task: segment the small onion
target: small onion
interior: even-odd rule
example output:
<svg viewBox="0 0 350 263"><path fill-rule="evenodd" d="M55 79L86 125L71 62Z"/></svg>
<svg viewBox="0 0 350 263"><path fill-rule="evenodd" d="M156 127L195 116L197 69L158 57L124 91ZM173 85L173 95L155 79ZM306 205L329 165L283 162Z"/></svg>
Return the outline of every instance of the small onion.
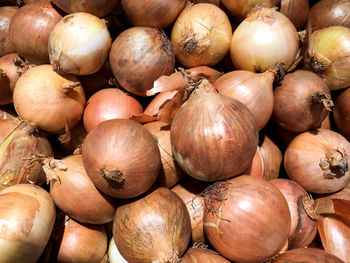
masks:
<svg viewBox="0 0 350 263"><path fill-rule="evenodd" d="M174 70L175 61L173 52L170 41L163 31L159 29L148 27L132 27L122 32L114 41L110 50L109 59L114 76L123 88L129 92L136 95L145 96L147 90L151 89L155 80L157 80L160 76L171 74Z"/></svg>
<svg viewBox="0 0 350 263"><path fill-rule="evenodd" d="M333 115L335 123L341 134L349 140L350 140L350 88L346 88L343 92L339 94L335 102L335 106L334 108Z"/></svg>
<svg viewBox="0 0 350 263"><path fill-rule="evenodd" d="M315 131L305 132L295 137L287 148L284 157L284 166L287 173L290 178L295 181L308 191L314 193L330 193L338 191L344 188L350 181L349 163L350 143L340 134L327 129L319 129Z"/></svg>
<svg viewBox="0 0 350 263"><path fill-rule="evenodd" d="M171 36L171 41L176 57L181 64L187 67L194 67L204 65L213 66L223 59L230 49L230 44L232 36L232 30L230 22L224 11L214 4L203 3L193 5L189 5L181 12L172 29Z"/></svg>
<svg viewBox="0 0 350 263"><path fill-rule="evenodd" d="M118 250L118 249L115 244L114 239L113 237L112 237L109 243L108 250L108 258L110 263L128 263L122 256Z"/></svg>
<svg viewBox="0 0 350 263"><path fill-rule="evenodd" d="M253 71L254 72L264 72L271 67L278 63L284 63L285 67L289 68L295 60L299 46L299 41L297 32L295 27L287 17L274 9L262 8L251 13L236 29L233 34L231 45L230 53L232 61L237 69Z"/></svg>
<svg viewBox="0 0 350 263"><path fill-rule="evenodd" d="M306 21L307 17L309 13L309 1L307 0L281 0L280 6L280 12L288 17L294 25L295 25L296 29L301 29L304 25Z"/></svg>
<svg viewBox="0 0 350 263"><path fill-rule="evenodd" d="M229 263L229 261L216 252L212 250L203 248L189 248L185 255L182 257L181 262L184 263L195 263L199 262L204 263L214 263L212 262L219 263Z"/></svg>
<svg viewBox="0 0 350 263"><path fill-rule="evenodd" d="M10 41L9 34L9 29L12 17L17 12L18 8L19 7L13 6L2 6L4 7L0 7L0 56L3 56L12 53L16 51L14 46L13 45Z"/></svg>
<svg viewBox="0 0 350 263"><path fill-rule="evenodd" d="M51 65L40 65L29 69L20 77L16 83L13 95L13 101L16 111L20 117L34 123L37 127L46 131L57 133L61 131L68 125L68 129L74 127L79 121L83 113L85 102L85 98L84 91L78 80L75 76L57 74L53 69Z"/></svg>
<svg viewBox="0 0 350 263"><path fill-rule="evenodd" d="M113 119L127 119L134 115L138 115L143 112L143 108L139 101L134 97L129 95L121 90L117 88L107 88L99 91L92 95L88 101L84 111L83 118L84 126L87 132L91 130L96 126L103 121Z"/></svg>
<svg viewBox="0 0 350 263"><path fill-rule="evenodd" d="M144 197L136 201L118 207L113 222L113 235L116 246L123 257L129 262L158 262L162 263L171 262L176 262L184 253L188 245L191 235L191 229L190 218L184 203L175 193L164 187L160 187Z"/></svg>
<svg viewBox="0 0 350 263"><path fill-rule="evenodd" d="M109 195L120 198L129 198L137 196L149 190L159 174L161 164L159 148L155 140L148 130L135 121L124 119L115 119L102 122L89 132L83 144L82 151L83 165L88 175L97 188L103 192Z"/></svg>
<svg viewBox="0 0 350 263"><path fill-rule="evenodd" d="M27 4L20 8L18 10L13 17L10 24L9 33L10 40L16 51L18 53L31 63L38 64L48 63L49 61L48 43L50 34L56 24L63 18L49 2L42 1L42 2L31 3Z"/></svg>
<svg viewBox="0 0 350 263"><path fill-rule="evenodd" d="M106 60L111 46L111 37L104 21L95 16L88 13L80 12L67 15L60 20L53 29L50 35L48 44L50 63L56 71L61 72L78 75L86 75L95 73L102 67Z"/></svg>

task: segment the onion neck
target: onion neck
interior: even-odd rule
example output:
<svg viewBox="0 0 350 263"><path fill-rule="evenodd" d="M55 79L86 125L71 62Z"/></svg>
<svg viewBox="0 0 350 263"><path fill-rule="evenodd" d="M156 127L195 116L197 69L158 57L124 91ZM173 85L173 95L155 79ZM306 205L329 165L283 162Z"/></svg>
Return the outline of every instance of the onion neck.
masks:
<svg viewBox="0 0 350 263"><path fill-rule="evenodd" d="M124 180L122 171L118 170L110 170L105 168L101 168L103 169L100 169L100 173L104 178L114 182L121 183L121 184L125 182L125 178Z"/></svg>
<svg viewBox="0 0 350 263"><path fill-rule="evenodd" d="M310 60L310 66L313 72L320 76L320 77L324 77L325 75L326 68L327 68L325 64L321 61L314 57L313 56Z"/></svg>
<svg viewBox="0 0 350 263"><path fill-rule="evenodd" d="M67 93L74 89L74 88L79 86L81 85L80 82L71 82L69 83L63 83L62 86L62 91L65 93Z"/></svg>
<svg viewBox="0 0 350 263"><path fill-rule="evenodd" d="M301 202L305 211L309 217L313 220L317 221L322 219L323 217L319 214L317 209L315 203L314 199L309 195L306 195L302 197Z"/></svg>
<svg viewBox="0 0 350 263"><path fill-rule="evenodd" d="M286 74L286 68L284 64L285 63L277 63L277 64L269 68L266 72L262 73L270 79L272 79L272 81L271 82L276 84L282 80Z"/></svg>
<svg viewBox="0 0 350 263"><path fill-rule="evenodd" d="M331 96L327 94L320 92L314 92L312 96L312 102L315 104L319 104L323 106L326 110L331 111L333 110L331 109L334 105L333 101L331 100Z"/></svg>
<svg viewBox="0 0 350 263"><path fill-rule="evenodd" d="M348 156L346 152L342 153L341 151L337 149L338 150L331 150L326 153L325 158L321 159L319 165L323 171L324 173L324 178L327 179L331 179L343 177L348 170L349 170L348 163Z"/></svg>

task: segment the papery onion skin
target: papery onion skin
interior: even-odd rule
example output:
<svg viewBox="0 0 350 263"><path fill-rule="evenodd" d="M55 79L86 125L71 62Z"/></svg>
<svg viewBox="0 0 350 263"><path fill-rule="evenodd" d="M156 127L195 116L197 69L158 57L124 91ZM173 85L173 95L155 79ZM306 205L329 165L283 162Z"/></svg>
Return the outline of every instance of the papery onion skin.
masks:
<svg viewBox="0 0 350 263"><path fill-rule="evenodd" d="M232 36L232 30L230 22L227 16L222 9L213 4L205 3L200 3L198 4L186 6L177 19L172 29L171 36L171 42L174 49L175 56L180 63L186 67L194 67L204 65L211 66L215 65L223 59L230 49L230 44Z"/></svg>
<svg viewBox="0 0 350 263"><path fill-rule="evenodd" d="M335 106L333 112L333 118L335 123L341 134L349 140L350 140L350 88L346 88L343 92L339 94L335 102Z"/></svg>
<svg viewBox="0 0 350 263"><path fill-rule="evenodd" d="M271 67L279 63L284 63L285 67L288 68L293 64L297 54L299 46L299 41L297 32L295 27L287 17L281 13L273 9L266 8L262 8L253 12L244 20L240 24L233 33L230 51L232 61L236 69L253 71L254 72L264 72Z"/></svg>
<svg viewBox="0 0 350 263"><path fill-rule="evenodd" d="M2 120L1 118L0 123L0 145L14 129L18 126L18 122L17 121L9 120Z"/></svg>
<svg viewBox="0 0 350 263"><path fill-rule="evenodd" d="M95 73L101 69L107 58L111 45L111 38L105 22L99 18L88 13L80 12L64 16L56 25L50 34L48 45L50 63L56 71L77 75L87 75Z"/></svg>
<svg viewBox="0 0 350 263"><path fill-rule="evenodd" d="M170 41L163 31L159 29L148 27L132 27L122 32L113 42L109 55L109 59L113 73L115 77L123 88L134 95L145 96L147 90L152 89L154 81L163 75L169 75L174 71L175 63L175 59L172 47Z"/></svg>
<svg viewBox="0 0 350 263"><path fill-rule="evenodd" d="M343 189L350 181L350 174L348 165L349 161L350 144L343 136L336 132L326 129L318 129L314 131L305 132L295 137L286 149L284 157L284 166L287 173L290 178L295 181L308 191L314 193L332 193Z"/></svg>
<svg viewBox="0 0 350 263"><path fill-rule="evenodd" d="M228 263L230 262L216 252L210 249L202 248L197 248L193 247L188 249L186 253L182 258L181 262L186 263L195 263L199 262L204 263L213 263L211 262L220 263Z"/></svg>
<svg viewBox="0 0 350 263"><path fill-rule="evenodd" d="M60 75L56 73L50 65L44 65L33 67L28 70L17 80L13 95L13 101L16 111L20 117L33 123L39 128L54 133L61 132L68 123L68 128L72 128L78 123L82 116L85 104L85 96L83 88L77 78L72 75Z"/></svg>
<svg viewBox="0 0 350 263"><path fill-rule="evenodd" d="M0 192L1 207L0 209L1 213L0 216L2 228L0 235L0 261L4 263L23 262L33 263L37 261L49 240L56 216L56 212L54 204L49 194L41 187L29 184L19 184L7 188Z"/></svg>
<svg viewBox="0 0 350 263"><path fill-rule="evenodd" d="M277 254L284 246L289 234L291 223L290 213L287 202L280 191L274 185L263 179L251 176L242 175L240 176L220 183L218 192L222 190L223 194L214 195L212 200L210 195L205 197L205 202L214 202L213 207L204 209L204 228L206 236L215 249L223 256L234 262L261 262ZM222 201L216 200L213 198L222 196Z"/></svg>
<svg viewBox="0 0 350 263"><path fill-rule="evenodd" d="M304 25L306 21L307 17L309 13L309 1L307 0L281 0L280 6L281 4L281 6L279 11L288 17L298 30L302 28Z"/></svg>
<svg viewBox="0 0 350 263"><path fill-rule="evenodd" d="M129 262L155 262L157 261L161 263L174 262L179 259L185 251L188 245L191 235L191 227L189 215L184 203L175 193L164 187L160 187L144 197L136 201L118 207L115 216L113 226L113 235L116 246L123 257Z"/></svg>
<svg viewBox="0 0 350 263"><path fill-rule="evenodd" d="M120 198L131 198L140 195L149 190L152 185L158 176L161 164L160 152L156 141L148 130L135 121L124 119L115 119L102 122L89 132L83 144L82 151L82 155L84 167L88 175L97 188L103 192L109 195Z"/></svg>
<svg viewBox="0 0 350 263"><path fill-rule="evenodd" d="M9 30L9 34L10 40L16 51L18 53L31 63L38 64L49 63L49 55L48 46L49 36L55 25L63 18L49 2L36 2L27 4L20 8L18 10L12 18Z"/></svg>
<svg viewBox="0 0 350 263"><path fill-rule="evenodd" d="M17 12L18 8L19 7L13 6L3 6L5 7L0 7L0 56L3 56L12 53L16 51L14 46L13 45L10 41L9 36L9 28L13 15Z"/></svg>

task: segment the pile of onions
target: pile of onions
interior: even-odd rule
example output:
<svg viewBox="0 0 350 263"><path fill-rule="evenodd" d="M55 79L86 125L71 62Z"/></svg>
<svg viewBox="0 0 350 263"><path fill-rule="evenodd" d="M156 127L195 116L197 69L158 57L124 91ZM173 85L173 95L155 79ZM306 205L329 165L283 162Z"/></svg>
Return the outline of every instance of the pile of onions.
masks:
<svg viewBox="0 0 350 263"><path fill-rule="evenodd" d="M165 1L163 0L146 0L148 1L140 0L122 0L122 8L130 22L135 26L142 26L157 27L164 28L172 24L186 5L186 0L180 0L176 1L170 0Z"/></svg>
<svg viewBox="0 0 350 263"><path fill-rule="evenodd" d="M47 1L43 1L41 2L29 3L18 9L18 10L12 18L9 30L9 34L10 40L16 51L18 53L31 63L38 64L48 63L49 61L48 43L50 34L54 27L62 18L61 14Z"/></svg>
<svg viewBox="0 0 350 263"><path fill-rule="evenodd" d="M84 169L81 155L70 155L61 160L61 164L62 168L55 166L50 166L50 162L44 167L47 177L50 181L50 193L56 205L69 216L83 223L96 224L104 224L112 221L115 213L115 201L111 198L100 193L96 188L87 175Z"/></svg>
<svg viewBox="0 0 350 263"><path fill-rule="evenodd" d="M131 262L176 262L184 253L187 248L191 235L191 227L189 215L184 203L175 193L164 187L160 187L144 197L136 201L118 207L113 222L113 234L115 243L119 251L126 261Z"/></svg>
<svg viewBox="0 0 350 263"><path fill-rule="evenodd" d="M309 43L305 60L306 66L313 71L324 78L330 90L336 90L346 88L350 85L350 28L339 26L331 26L314 32L313 32L309 40Z"/></svg>
<svg viewBox="0 0 350 263"><path fill-rule="evenodd" d="M299 46L299 41L297 32L295 27L287 17L274 9L266 8L261 8L251 13L236 29L233 34L230 51L231 58L233 63L237 69L253 71L254 72L264 72L271 67L279 63L284 63L285 67L288 68L292 65L296 58Z"/></svg>
<svg viewBox="0 0 350 263"><path fill-rule="evenodd" d="M280 255L272 260L272 263L290 263L288 262L302 263L306 262L311 263L318 263L322 262L333 263L345 263L341 259L332 254L330 254L321 249L315 248L296 248L298 249L293 249L286 252Z"/></svg>
<svg viewBox="0 0 350 263"><path fill-rule="evenodd" d="M254 156L258 142L258 128L254 117L247 107L242 103L235 99L218 93L212 84L207 80L203 79L194 90L187 101L177 110L171 125L171 142L174 156L177 162L186 173L199 180L206 181L215 181L231 177L239 174L247 169Z"/></svg>
<svg viewBox="0 0 350 263"><path fill-rule="evenodd" d="M333 115L335 123L341 134L349 140L350 140L350 88L346 88L343 92L339 94L335 102L335 106L334 108Z"/></svg>
<svg viewBox="0 0 350 263"><path fill-rule="evenodd" d="M153 87L153 82L161 76L170 74L174 71L175 59L170 41L164 32L160 29L149 27L132 27L122 32L114 41L110 50L109 59L114 76L123 88L129 92L136 95L145 96L147 91Z"/></svg>
<svg viewBox="0 0 350 263"><path fill-rule="evenodd" d="M0 56L4 56L4 55L12 53L16 51L14 46L13 45L10 41L9 34L9 29L12 17L16 12L19 9L15 6L3 6L5 7L0 7Z"/></svg>
<svg viewBox="0 0 350 263"><path fill-rule="evenodd" d="M140 195L149 190L152 185L158 176L161 164L159 148L155 140L149 131L140 124L135 121L124 119L115 119L102 122L89 132L83 144L82 151L83 165L88 175L96 187L103 192L109 195L120 198L131 198Z"/></svg>
<svg viewBox="0 0 350 263"><path fill-rule="evenodd" d="M21 118L34 123L37 127L46 131L57 133L65 129L65 127L72 128L78 123L82 116L85 104L85 98L84 91L80 83L76 77L71 75L60 75L55 72L51 65L40 65L29 69L17 80L13 95L13 102L17 113Z"/></svg>
<svg viewBox="0 0 350 263"><path fill-rule="evenodd" d="M228 263L230 262L216 252L212 250L204 248L196 248L194 247L187 250L186 254L182 257L181 262L184 263L195 263L199 262L204 263L213 263L211 262L220 263Z"/></svg>
<svg viewBox="0 0 350 263"><path fill-rule="evenodd" d="M331 97L331 93L325 81L314 73L306 70L299 70L286 75L278 87L275 88L274 93L274 104L272 117L277 124L290 131L297 132L301 132L320 127L323 121L329 113L333 104Z"/></svg>
<svg viewBox="0 0 350 263"><path fill-rule="evenodd" d="M49 54L50 62L56 71L61 72L78 75L86 75L95 73L102 67L106 60L111 46L111 38L105 22L99 18L88 13L80 12L65 16L55 26L50 34L48 48L49 46Z"/></svg>
<svg viewBox="0 0 350 263"><path fill-rule="evenodd" d="M205 202L212 205L206 207L204 213L204 228L206 236L215 249L222 255L231 261L238 262L261 262L277 254L283 247L287 241L291 225L291 218L287 202L284 197L278 189L266 180L251 176L244 175L231 179L226 182L220 182L212 186L213 188L205 197Z"/></svg>
<svg viewBox="0 0 350 263"><path fill-rule="evenodd" d="M171 41L177 60L183 65L187 67L192 67L204 65L213 66L223 59L230 49L230 44L232 36L232 30L230 22L224 11L214 4L204 3L200 3L198 4L186 6L177 19L172 29L171 36Z"/></svg>
<svg viewBox="0 0 350 263"><path fill-rule="evenodd" d="M288 17L298 30L302 28L304 25L306 21L309 11L309 1L307 0L281 0L280 3L280 9L279 11L283 14Z"/></svg>
<svg viewBox="0 0 350 263"><path fill-rule="evenodd" d="M53 228L56 215L55 206L49 194L43 188L29 184L19 184L7 188L0 192L0 220L1 224L0 245L0 261L4 263L21 262L36 263L48 242Z"/></svg>
<svg viewBox="0 0 350 263"><path fill-rule="evenodd" d="M128 94L117 88L106 88L94 93L88 101L84 111L83 117L84 127L88 132L96 126L103 121L113 119L127 119L134 115L138 115L143 112L143 108L139 101L134 97Z"/></svg>
<svg viewBox="0 0 350 263"><path fill-rule="evenodd" d="M330 193L338 191L344 188L350 181L349 162L350 144L343 136L336 132L326 129L319 129L315 131L305 132L295 137L287 148L284 157L284 166L287 173L290 178L295 181L308 191L314 193Z"/></svg>

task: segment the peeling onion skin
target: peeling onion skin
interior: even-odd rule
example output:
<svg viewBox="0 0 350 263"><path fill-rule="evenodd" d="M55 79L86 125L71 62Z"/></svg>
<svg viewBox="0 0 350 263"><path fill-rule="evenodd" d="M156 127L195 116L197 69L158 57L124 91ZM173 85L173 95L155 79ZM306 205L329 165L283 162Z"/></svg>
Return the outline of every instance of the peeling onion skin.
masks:
<svg viewBox="0 0 350 263"><path fill-rule="evenodd" d="M82 12L79 12L64 16L55 26L50 34L49 41L49 53L50 63L57 72L67 73L77 75L87 75L95 73L101 69L107 58L111 45L111 38L107 27L103 20L91 14Z"/></svg>
<svg viewBox="0 0 350 263"><path fill-rule="evenodd" d="M10 41L9 36L9 29L12 17L17 12L18 8L19 7L13 6L3 6L5 7L0 7L0 56L3 56L12 53L16 51L14 46L13 45Z"/></svg>

